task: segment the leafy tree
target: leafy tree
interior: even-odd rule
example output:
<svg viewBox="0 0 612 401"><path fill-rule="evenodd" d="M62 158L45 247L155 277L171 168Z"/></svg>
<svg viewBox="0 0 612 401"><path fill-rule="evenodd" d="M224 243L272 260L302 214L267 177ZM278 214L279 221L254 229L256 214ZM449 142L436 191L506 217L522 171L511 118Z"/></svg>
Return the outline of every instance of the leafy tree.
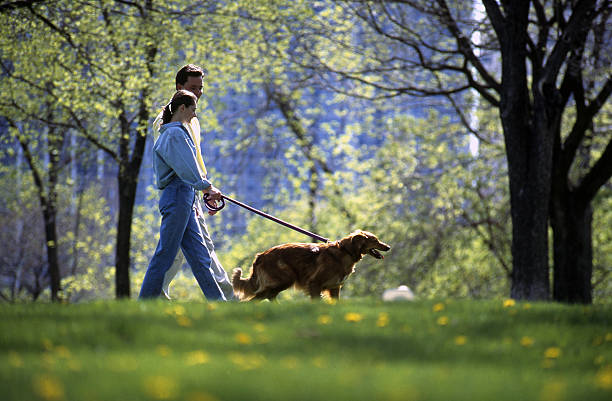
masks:
<svg viewBox="0 0 612 401"><path fill-rule="evenodd" d="M39 98L46 97L70 118L59 126L65 129L72 129L90 141L116 163L119 201L116 246L116 293L118 297L130 296L129 268L130 264L131 232L135 197L146 139L146 130L152 116L154 99L166 99L173 91L173 75L180 65L190 62L206 64L211 74L210 82L218 101L230 90L244 91L248 83L268 66L259 46L268 39L282 47L288 44L288 35L275 27L299 14L279 1L222 3L218 2L159 1L127 2L101 0L94 2L83 2L78 8L70 1L24 5L17 10L7 10L2 16L6 29L7 52L3 53L5 82L14 87L24 84L35 87ZM37 99L31 99L22 110L26 117L55 127L59 124L56 118L43 118L36 108L41 106ZM206 98L199 107L206 110L202 115L204 128L217 126L214 113L206 109ZM51 70L60 72L61 78L55 77L51 86L37 86L37 81ZM50 57L21 57L18 48L26 48L24 54L39 53ZM12 31L9 27L19 21L25 21L23 30ZM262 26L270 27L265 33Z"/></svg>
<svg viewBox="0 0 612 401"><path fill-rule="evenodd" d="M487 104L499 112L507 158L512 227L512 276L511 297L519 299L549 299L548 224L550 220L554 236L554 300L570 302L591 302L592 245L591 240L592 200L612 174L612 142L599 127L598 117L612 90L609 55L611 6L609 0L551 1L501 1L485 0L481 3L446 1L409 1L342 1L329 6L317 3L323 9L301 37L302 60L295 60L317 71L322 82L339 91L362 97L394 97L407 95L444 98L469 131L478 136L480 127L470 118L476 92L478 105ZM312 36L331 38L326 43L309 41ZM590 138L598 138L600 146L589 148ZM347 25L357 26L352 36L347 35ZM577 156L582 149L590 155L585 159ZM576 175L576 163L585 165Z"/></svg>
<svg viewBox="0 0 612 401"><path fill-rule="evenodd" d="M40 205L36 189L32 181L32 176L25 166L12 167L4 164L1 168L0 183L5 189L2 193L2 207L0 215L0 223L3 228L0 232L0 239L3 245L0 255L0 275L2 282L0 297L5 300L11 302L29 297L34 300L38 299L49 283L46 264L44 231L39 228L43 226L41 220ZM21 159L17 152L11 155L3 154L3 160L10 160L11 156Z"/></svg>

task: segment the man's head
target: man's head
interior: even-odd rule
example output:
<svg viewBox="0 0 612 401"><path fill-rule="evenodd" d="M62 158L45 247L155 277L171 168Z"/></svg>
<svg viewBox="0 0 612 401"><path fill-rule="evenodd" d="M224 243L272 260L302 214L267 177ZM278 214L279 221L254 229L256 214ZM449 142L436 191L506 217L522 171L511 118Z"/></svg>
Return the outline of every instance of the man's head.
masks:
<svg viewBox="0 0 612 401"><path fill-rule="evenodd" d="M183 89L191 92L195 95L198 100L202 94L203 78L205 74L204 70L200 67L193 64L189 64L182 67L177 73L175 81L176 83L176 89L179 90Z"/></svg>

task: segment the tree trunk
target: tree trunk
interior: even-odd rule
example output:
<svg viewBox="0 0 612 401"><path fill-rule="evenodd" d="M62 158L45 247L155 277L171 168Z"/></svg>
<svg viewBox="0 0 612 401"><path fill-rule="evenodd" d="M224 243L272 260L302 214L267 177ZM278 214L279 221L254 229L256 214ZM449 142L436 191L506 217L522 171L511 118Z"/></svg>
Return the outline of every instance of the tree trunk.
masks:
<svg viewBox="0 0 612 401"><path fill-rule="evenodd" d="M500 102L500 113L504 134L508 162L512 227L513 232L512 241L513 270L511 276L511 297L515 299L536 300L545 300L549 299L548 254L548 210L550 191L550 178L552 159L552 141L548 141L547 132L541 128L546 125L536 119L538 109L531 106L527 78L527 31L529 8L529 1L520 1L507 8L506 24L500 31L500 39L502 59L502 80Z"/></svg>
<svg viewBox="0 0 612 401"><path fill-rule="evenodd" d="M511 209L513 234L512 243L513 269L511 275L511 295L512 299L537 300L549 300L549 294L548 231L547 208L548 199L541 196L529 183L519 182L511 179Z"/></svg>
<svg viewBox="0 0 612 401"><path fill-rule="evenodd" d="M551 222L554 240L554 265L553 300L561 302L590 304L592 300L591 278L592 274L592 209L589 204L586 208L577 206L570 195L563 200L565 204L557 208L553 208Z"/></svg>
<svg viewBox="0 0 612 401"><path fill-rule="evenodd" d="M51 299L54 302L59 301L60 279L60 273L57 248L58 242L56 224L56 217L57 213L53 205L45 204L47 205L43 205L43 213L45 229L45 238L47 242L46 248L47 254L48 272L50 281Z"/></svg>
<svg viewBox="0 0 612 401"><path fill-rule="evenodd" d="M118 179L119 213L117 227L115 267L116 265L116 298L130 298L130 276L129 278L130 262L131 232L133 212L137 186L133 174L121 173L122 169L120 166Z"/></svg>

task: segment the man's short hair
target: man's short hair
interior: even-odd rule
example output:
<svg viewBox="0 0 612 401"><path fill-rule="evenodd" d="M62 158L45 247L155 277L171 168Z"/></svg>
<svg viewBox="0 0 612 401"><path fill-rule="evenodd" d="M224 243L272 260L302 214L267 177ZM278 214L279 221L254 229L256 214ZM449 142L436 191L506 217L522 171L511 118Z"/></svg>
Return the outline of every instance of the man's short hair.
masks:
<svg viewBox="0 0 612 401"><path fill-rule="evenodd" d="M187 81L189 76L200 77L204 77L207 73L205 70L198 66L193 64L189 64L182 67L177 73L175 81L176 85L184 85Z"/></svg>

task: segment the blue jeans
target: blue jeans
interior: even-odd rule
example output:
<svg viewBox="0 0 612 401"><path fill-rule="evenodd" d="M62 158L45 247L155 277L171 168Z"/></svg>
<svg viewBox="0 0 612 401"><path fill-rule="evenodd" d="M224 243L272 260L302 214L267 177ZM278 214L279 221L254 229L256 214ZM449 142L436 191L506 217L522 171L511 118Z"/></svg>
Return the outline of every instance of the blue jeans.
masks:
<svg viewBox="0 0 612 401"><path fill-rule="evenodd" d="M195 196L195 190L176 176L163 190L159 203L159 207L162 217L159 241L154 255L149 265L143 281L139 297L140 299L160 297L164 276L174 261L180 246L201 289L208 300L227 300L214 278L211 267L211 257L205 245L204 239L197 220L194 206Z"/></svg>

